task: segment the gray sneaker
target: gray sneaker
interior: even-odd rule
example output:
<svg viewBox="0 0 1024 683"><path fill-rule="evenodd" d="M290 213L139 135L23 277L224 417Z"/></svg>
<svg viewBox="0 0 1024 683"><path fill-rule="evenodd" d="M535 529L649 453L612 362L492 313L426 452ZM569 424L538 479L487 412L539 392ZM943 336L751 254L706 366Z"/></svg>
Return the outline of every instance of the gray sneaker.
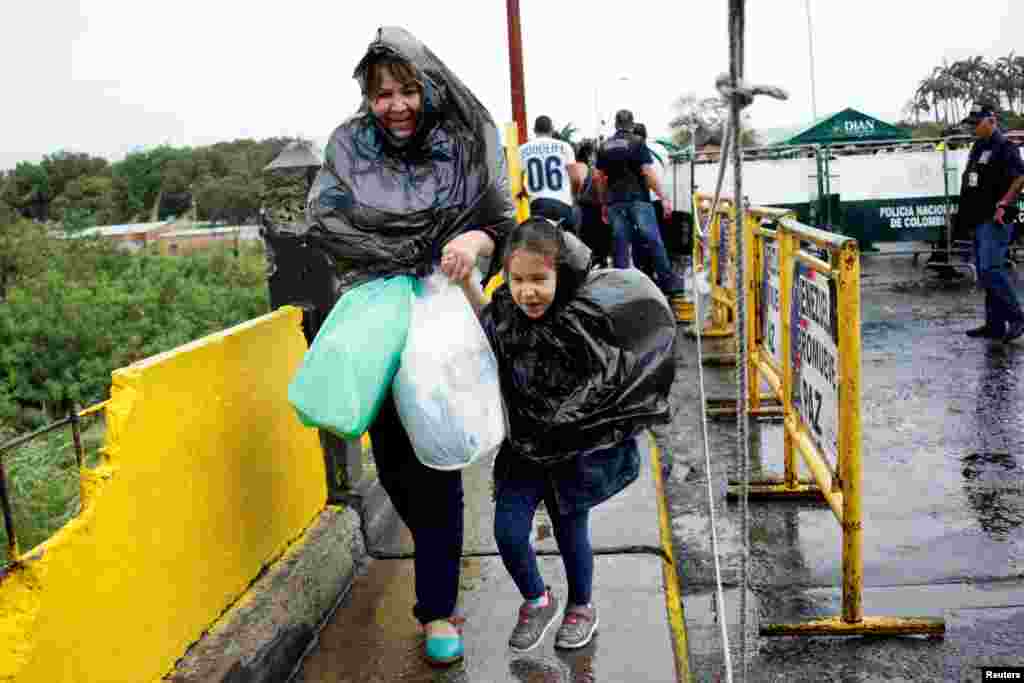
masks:
<svg viewBox="0 0 1024 683"><path fill-rule="evenodd" d="M588 644L597 630L599 622L596 608L581 606L570 606L566 610L563 620L556 634L555 647L565 649L576 649L581 648Z"/></svg>
<svg viewBox="0 0 1024 683"><path fill-rule="evenodd" d="M509 647L514 651L522 653L534 649L543 639L548 629L554 621L559 611L558 600L547 586L548 605L544 607L532 607L528 602L524 602L519 611L519 619L511 634L509 641Z"/></svg>

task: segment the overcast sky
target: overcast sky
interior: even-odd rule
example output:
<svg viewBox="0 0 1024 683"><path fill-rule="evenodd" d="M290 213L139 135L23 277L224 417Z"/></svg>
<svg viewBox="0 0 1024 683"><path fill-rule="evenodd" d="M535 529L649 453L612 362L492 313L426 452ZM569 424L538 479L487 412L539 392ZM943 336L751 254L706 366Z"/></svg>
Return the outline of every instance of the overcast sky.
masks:
<svg viewBox="0 0 1024 683"><path fill-rule="evenodd" d="M500 124L511 119L506 13L504 0L287 1L179 0L167 3L133 0L10 0L0 3L0 64L4 64L0 169L65 148L117 160L133 149L160 144L199 145L245 137L301 135L323 142L335 125L357 108L359 93L351 73L379 25L402 25L426 43L476 94ZM728 70L727 1L640 0L613 10L585 0L520 0L528 119L548 113L558 126L570 121L588 136L619 107L631 108L654 136L666 133L673 100L686 92L712 96L715 75ZM971 4L920 0L811 0L818 114L851 106L886 120L896 120L919 80L936 64L977 54L993 58L1021 49L1024 2L993 0ZM754 127L768 128L794 125L812 118L806 0L758 0L747 3L747 79L782 86L791 94L787 103L761 99L749 110Z"/></svg>

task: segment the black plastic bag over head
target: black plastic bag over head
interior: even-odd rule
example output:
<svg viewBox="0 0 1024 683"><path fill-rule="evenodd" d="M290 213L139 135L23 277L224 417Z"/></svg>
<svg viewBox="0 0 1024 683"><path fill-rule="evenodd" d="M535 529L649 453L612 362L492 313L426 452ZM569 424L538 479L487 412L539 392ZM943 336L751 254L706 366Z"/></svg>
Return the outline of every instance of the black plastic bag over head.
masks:
<svg viewBox="0 0 1024 683"><path fill-rule="evenodd" d="M517 308L506 284L496 290L483 320L499 360L502 387L509 415L509 443L518 455L540 464L554 465L587 450L612 446L650 425L670 420L668 396L675 374L676 319L663 294L647 276L637 270L602 269L585 272L574 294L561 303L556 302L542 319L531 320ZM570 258L563 267L581 262ZM560 270L559 287L564 281Z"/></svg>
<svg viewBox="0 0 1024 683"><path fill-rule="evenodd" d="M515 223L506 165L498 131L488 111L471 92L428 48L402 28L382 27L353 74L363 88L364 100L360 109L333 132L325 151L325 161L312 187L307 204L307 219L312 226L308 236L338 260L343 286L368 277L402 273L424 274L439 257L441 247L455 236L472 229L481 229L497 239ZM382 56L396 56L411 64L422 88L422 108L413 137L399 141L379 125L372 112L366 91L369 66Z"/></svg>

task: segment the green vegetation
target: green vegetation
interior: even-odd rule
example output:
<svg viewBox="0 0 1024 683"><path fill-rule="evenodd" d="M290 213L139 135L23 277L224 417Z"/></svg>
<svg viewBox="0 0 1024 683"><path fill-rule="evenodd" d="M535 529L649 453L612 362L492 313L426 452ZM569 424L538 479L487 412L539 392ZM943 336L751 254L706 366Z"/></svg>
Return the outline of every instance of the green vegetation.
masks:
<svg viewBox="0 0 1024 683"><path fill-rule="evenodd" d="M77 462L70 425L68 427L38 438L6 454L4 460L19 550L24 553L48 538L77 514L80 506L80 488ZM105 430L102 413L82 419L82 438L85 467L94 467L99 463ZM6 550L8 540L4 527L0 524L0 542ZM6 556L0 553L0 568L6 563Z"/></svg>
<svg viewBox="0 0 1024 683"><path fill-rule="evenodd" d="M982 55L934 67L931 73L921 80L904 110L908 117L912 117L914 126L922 123L922 115L927 119L930 114L934 123L946 126L957 125L968 113L973 103L986 102L1002 108L1005 113L1002 124L1008 128L1024 127L1024 57L1011 54L988 62Z"/></svg>
<svg viewBox="0 0 1024 683"><path fill-rule="evenodd" d="M269 309L265 258L261 244L243 244L237 256L230 246L185 256L163 256L154 252L129 253L100 238L59 239L49 235L41 224L18 217L18 213L0 201L0 442L68 415L74 405L85 407L108 398L111 371L263 314ZM16 533L23 552L41 541L76 513L79 476L69 427L21 446L3 456L16 515ZM86 432L86 444L94 452L103 439L102 419Z"/></svg>
<svg viewBox="0 0 1024 683"><path fill-rule="evenodd" d="M12 170L0 172L0 200L23 217L43 222L61 223L66 230L73 231L93 226L146 221L182 215L193 210L199 220L244 223L255 219L266 188L262 170L292 138L270 138L258 141L246 139L195 148L162 146L129 154L121 161L110 163L105 159L80 152L61 150L46 156L39 163L21 162Z"/></svg>
<svg viewBox="0 0 1024 683"><path fill-rule="evenodd" d="M74 402L83 405L105 398L112 370L254 317L269 310L262 245L244 246L237 259L227 247L183 257L164 256L154 253L129 254L96 237L67 240L45 237L32 222L23 221L0 228L0 273L6 281L0 301L0 422L16 420L24 427L34 426L33 414L44 420L64 416ZM9 254L6 243L19 249Z"/></svg>

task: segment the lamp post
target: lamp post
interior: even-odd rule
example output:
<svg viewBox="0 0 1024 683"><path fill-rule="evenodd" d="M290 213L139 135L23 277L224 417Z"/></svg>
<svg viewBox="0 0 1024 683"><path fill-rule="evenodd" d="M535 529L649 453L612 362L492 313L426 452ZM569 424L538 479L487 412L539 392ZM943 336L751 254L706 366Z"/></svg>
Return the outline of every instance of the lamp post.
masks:
<svg viewBox="0 0 1024 683"><path fill-rule="evenodd" d="M812 108L812 115L813 119L817 120L815 82L814 57L813 52L813 46L812 25L810 9L810 0L805 0L805 4L807 17L808 29L809 62Z"/></svg>
<svg viewBox="0 0 1024 683"><path fill-rule="evenodd" d="M600 87L598 83L594 85L594 103L596 124L595 138L600 138L601 130L607 120L601 116L598 95ZM619 91L618 84L631 82L630 75L623 74L618 76L614 82L617 86L612 90ZM629 99L621 97L621 91L614 94L620 99Z"/></svg>

